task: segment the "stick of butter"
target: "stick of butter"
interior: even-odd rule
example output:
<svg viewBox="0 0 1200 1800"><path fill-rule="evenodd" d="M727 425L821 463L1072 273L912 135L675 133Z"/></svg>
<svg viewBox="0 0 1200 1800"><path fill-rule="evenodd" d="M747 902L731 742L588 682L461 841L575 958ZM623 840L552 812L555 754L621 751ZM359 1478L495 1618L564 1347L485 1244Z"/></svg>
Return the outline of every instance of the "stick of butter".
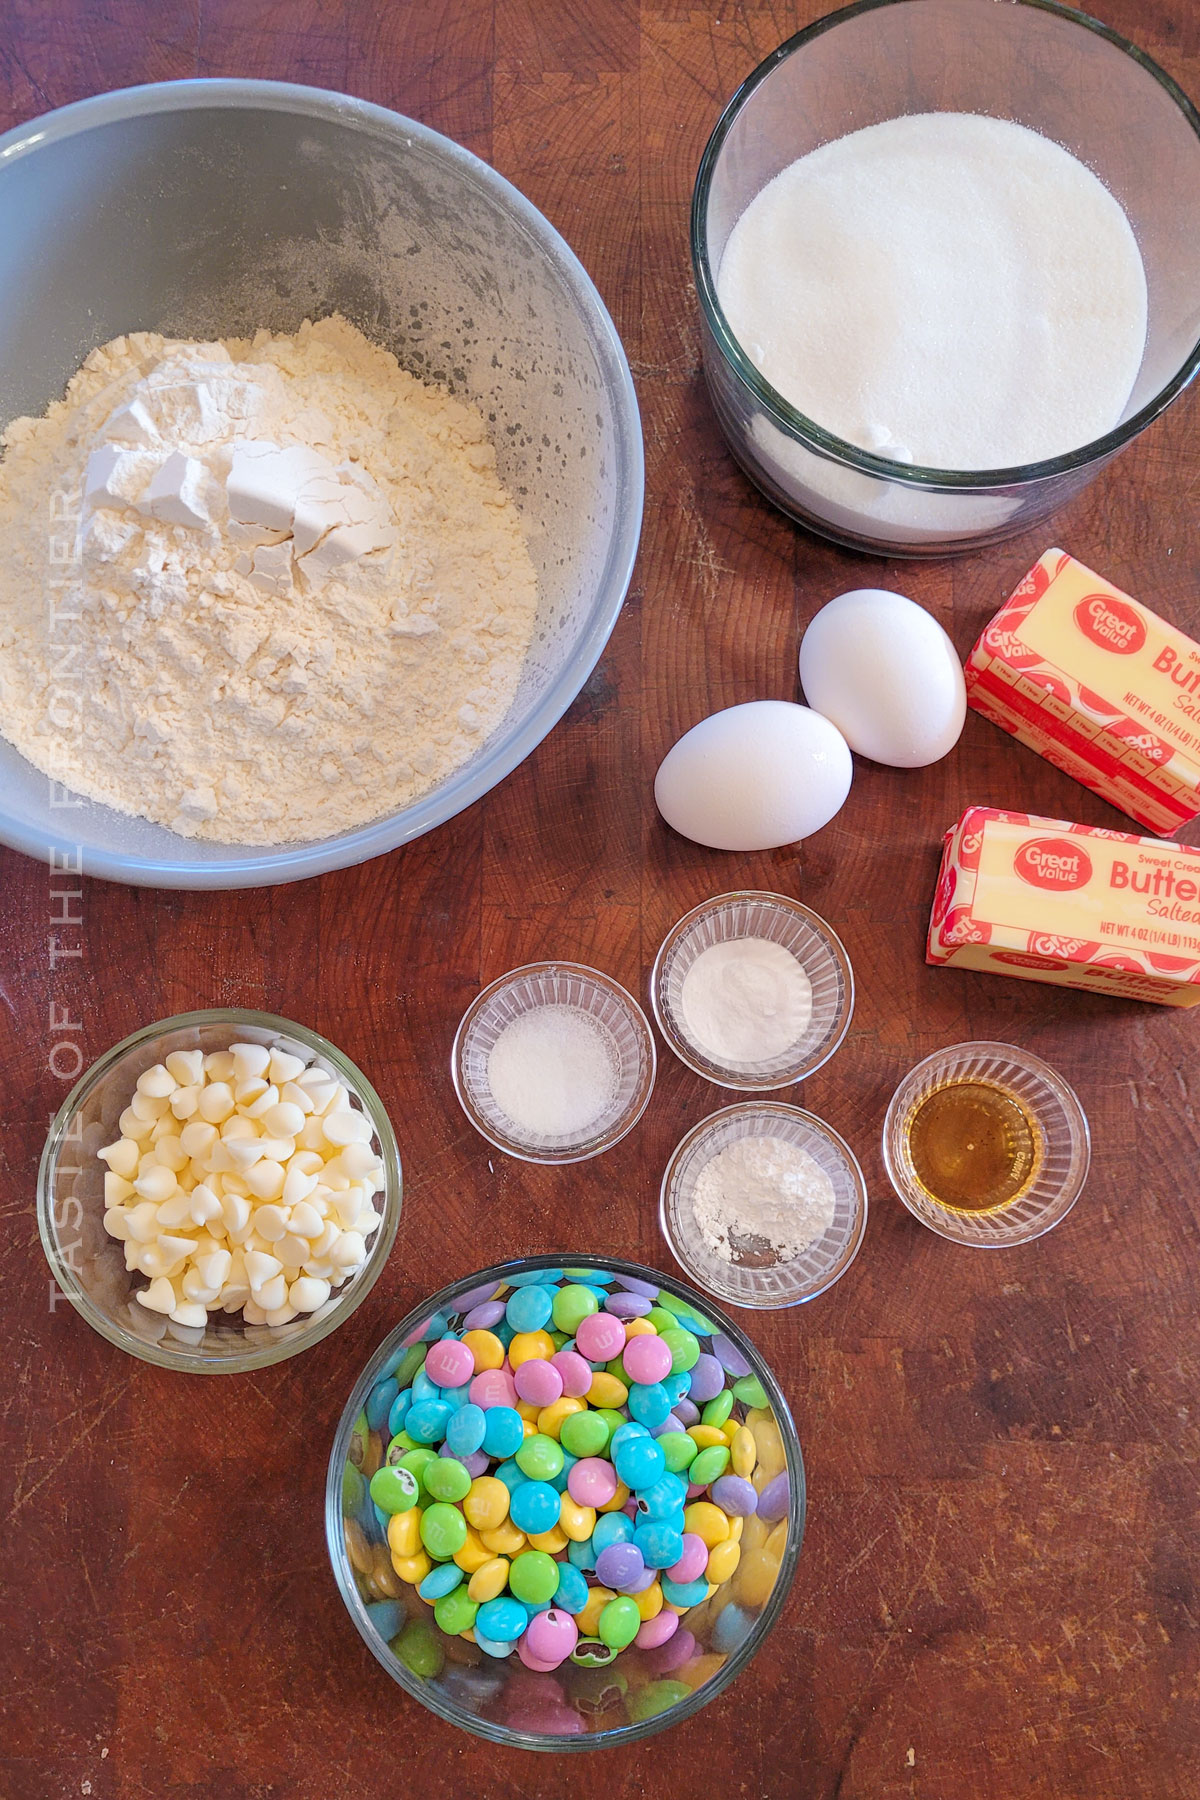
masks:
<svg viewBox="0 0 1200 1800"><path fill-rule="evenodd" d="M1051 548L1040 559L989 624L965 663L968 705L1147 828L1171 835L1200 812L1200 645L1061 550Z"/></svg>
<svg viewBox="0 0 1200 1800"><path fill-rule="evenodd" d="M974 806L947 833L930 925L926 958L930 963L969 968L1175 1006L1200 1004L1200 849L1019 813Z"/></svg>

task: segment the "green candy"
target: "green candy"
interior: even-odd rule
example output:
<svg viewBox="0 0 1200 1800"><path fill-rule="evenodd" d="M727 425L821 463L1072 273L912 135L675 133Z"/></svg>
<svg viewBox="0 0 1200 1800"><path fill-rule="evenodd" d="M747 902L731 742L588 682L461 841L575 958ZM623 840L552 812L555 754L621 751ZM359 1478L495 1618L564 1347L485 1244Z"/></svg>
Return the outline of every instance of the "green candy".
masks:
<svg viewBox="0 0 1200 1800"><path fill-rule="evenodd" d="M678 1321L675 1316L660 1305L652 1307L645 1317L647 1321L661 1335L664 1331L678 1328Z"/></svg>
<svg viewBox="0 0 1200 1800"><path fill-rule="evenodd" d="M758 1408L766 1408L771 1404L763 1385L755 1375L747 1375L734 1382L732 1390L737 1400L749 1407Z"/></svg>
<svg viewBox="0 0 1200 1800"><path fill-rule="evenodd" d="M700 1348L698 1340L693 1333L681 1327L673 1326L659 1333L662 1339L670 1348L672 1356L671 1374L689 1371L694 1367L700 1356Z"/></svg>
<svg viewBox="0 0 1200 1800"><path fill-rule="evenodd" d="M449 1636L456 1636L472 1626L478 1609L478 1603L471 1599L465 1585L461 1585L437 1599L434 1605L434 1618L439 1628Z"/></svg>
<svg viewBox="0 0 1200 1800"><path fill-rule="evenodd" d="M515 1460L519 1469L531 1479L550 1481L561 1472L564 1464L564 1453L560 1443L550 1436L539 1433L525 1438L515 1453ZM587 1417L585 1413L571 1417ZM466 1480L469 1488L470 1477Z"/></svg>
<svg viewBox="0 0 1200 1800"><path fill-rule="evenodd" d="M613 1375L627 1386L631 1385L631 1378L626 1371L622 1355L610 1360L605 1366L605 1372Z"/></svg>
<svg viewBox="0 0 1200 1800"><path fill-rule="evenodd" d="M467 1538L467 1526L465 1518L453 1505L439 1502L428 1506L421 1517L420 1534L422 1544L432 1558L441 1561L449 1560L462 1548Z"/></svg>
<svg viewBox="0 0 1200 1800"><path fill-rule="evenodd" d="M547 1552L533 1550L520 1552L511 1564L508 1585L513 1595L519 1600L536 1606L552 1599L557 1589L559 1578L559 1566Z"/></svg>
<svg viewBox="0 0 1200 1800"><path fill-rule="evenodd" d="M565 1451L577 1458L599 1456L607 1446L611 1433L608 1422L599 1411L591 1409L583 1412L569 1415L563 1420L560 1431L560 1444ZM520 1454L518 1450L517 1459L519 1464Z"/></svg>
<svg viewBox="0 0 1200 1800"><path fill-rule="evenodd" d="M341 1486L343 1514L353 1515L358 1512L366 1496L367 1485L359 1469L348 1461L344 1466Z"/></svg>
<svg viewBox="0 0 1200 1800"><path fill-rule="evenodd" d="M688 1472L689 1481L706 1487L723 1474L730 1461L730 1448L726 1446L711 1446L701 1450L691 1463Z"/></svg>
<svg viewBox="0 0 1200 1800"><path fill-rule="evenodd" d="M667 1470L673 1473L680 1473L691 1465L699 1452L695 1441L688 1433L680 1431L669 1431L661 1434L656 1440L663 1451Z"/></svg>
<svg viewBox="0 0 1200 1800"><path fill-rule="evenodd" d="M629 1719L636 1722L657 1716L688 1697L693 1691L686 1683L676 1680L662 1680L650 1683L636 1691L626 1702Z"/></svg>
<svg viewBox="0 0 1200 1800"><path fill-rule="evenodd" d="M415 1441L407 1433L402 1431L390 1440L385 1456L385 1462L390 1465L400 1464L408 1453L418 1447Z"/></svg>
<svg viewBox="0 0 1200 1800"><path fill-rule="evenodd" d="M728 1420L734 1406L734 1397L731 1390L725 1389L703 1408L700 1418L703 1424L721 1428Z"/></svg>
<svg viewBox="0 0 1200 1800"><path fill-rule="evenodd" d="M657 1298L657 1306L674 1314L677 1323L683 1322L689 1330L694 1326L699 1326L703 1334L711 1337L718 1329L714 1324L699 1313L691 1305L665 1290L661 1290Z"/></svg>
<svg viewBox="0 0 1200 1800"><path fill-rule="evenodd" d="M593 1415L604 1421L608 1428L609 1438L622 1425L628 1421L626 1415L612 1408L592 1408Z"/></svg>
<svg viewBox="0 0 1200 1800"><path fill-rule="evenodd" d="M401 1390L410 1386L413 1378L423 1365L428 1346L423 1342L408 1347L393 1373L393 1377Z"/></svg>
<svg viewBox="0 0 1200 1800"><path fill-rule="evenodd" d="M623 1701L628 1691L628 1681L618 1668L596 1665L589 1668L584 1664L585 1671L574 1677L571 1683L570 1700L578 1712L587 1716L598 1716L613 1710ZM600 1644L610 1663L617 1653Z"/></svg>
<svg viewBox="0 0 1200 1800"><path fill-rule="evenodd" d="M618 1596L606 1604L600 1614L597 1628L600 1639L615 1651L622 1650L632 1642L641 1625L641 1616L634 1600L628 1596Z"/></svg>
<svg viewBox="0 0 1200 1800"><path fill-rule="evenodd" d="M390 1642L391 1651L412 1673L423 1679L432 1679L440 1674L445 1662L444 1650L427 1622L422 1619L410 1619L402 1629Z"/></svg>
<svg viewBox="0 0 1200 1800"><path fill-rule="evenodd" d="M377 1470L370 1483L370 1495L373 1502L383 1511L391 1515L407 1512L418 1502L419 1484L416 1476L409 1470L401 1466L386 1465Z"/></svg>
<svg viewBox="0 0 1200 1800"><path fill-rule="evenodd" d="M612 1662L618 1652L598 1638L580 1637L570 1655L570 1662L586 1668L603 1668Z"/></svg>
<svg viewBox="0 0 1200 1800"><path fill-rule="evenodd" d="M559 1287L553 1302L553 1319L555 1327L570 1335L574 1335L582 1319L596 1312L600 1306L597 1297L588 1287L578 1284Z"/></svg>
<svg viewBox="0 0 1200 1800"><path fill-rule="evenodd" d="M426 1491L434 1500L442 1502L460 1502L470 1490L472 1478L462 1462L454 1458L434 1455L425 1466L423 1480Z"/></svg>
<svg viewBox="0 0 1200 1800"><path fill-rule="evenodd" d="M424 1492L424 1473L429 1464L438 1460L436 1453L427 1446L415 1446L399 1459L398 1466L411 1472L416 1478L420 1487Z"/></svg>

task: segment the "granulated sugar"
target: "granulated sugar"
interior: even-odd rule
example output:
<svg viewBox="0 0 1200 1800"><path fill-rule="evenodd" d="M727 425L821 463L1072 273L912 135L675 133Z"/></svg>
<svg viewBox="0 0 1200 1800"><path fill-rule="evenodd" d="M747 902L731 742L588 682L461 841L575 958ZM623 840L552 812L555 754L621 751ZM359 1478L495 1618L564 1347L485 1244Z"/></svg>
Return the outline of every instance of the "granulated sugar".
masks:
<svg viewBox="0 0 1200 1800"><path fill-rule="evenodd" d="M604 1114L616 1095L619 1078L618 1052L610 1031L598 1020L578 1006L544 1005L517 1017L503 1029L489 1053L487 1072L492 1098L524 1138L575 1139L582 1137Z"/></svg>
<svg viewBox="0 0 1200 1800"><path fill-rule="evenodd" d="M969 114L929 113L887 120L822 146L784 169L752 200L730 234L718 275L719 298L734 334L754 364L789 402L825 430L892 460L958 470L994 470L1073 451L1120 421L1144 353L1147 310L1146 278L1135 238L1121 205L1093 173L1058 144L1017 123Z"/></svg>

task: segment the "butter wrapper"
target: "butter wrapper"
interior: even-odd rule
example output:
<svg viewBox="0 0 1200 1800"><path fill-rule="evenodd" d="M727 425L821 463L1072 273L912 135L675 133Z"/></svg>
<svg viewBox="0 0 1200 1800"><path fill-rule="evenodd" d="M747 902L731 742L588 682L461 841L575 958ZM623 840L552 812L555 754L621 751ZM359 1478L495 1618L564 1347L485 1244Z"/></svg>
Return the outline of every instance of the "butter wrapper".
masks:
<svg viewBox="0 0 1200 1800"><path fill-rule="evenodd" d="M1200 850L1163 841L990 808L974 807L947 833L928 935L927 959L930 963L974 969L1175 1006L1200 1004Z"/></svg>
<svg viewBox="0 0 1200 1800"><path fill-rule="evenodd" d="M1060 549L1044 554L983 632L965 664L968 705L1150 830L1170 836L1200 812L1200 645Z"/></svg>

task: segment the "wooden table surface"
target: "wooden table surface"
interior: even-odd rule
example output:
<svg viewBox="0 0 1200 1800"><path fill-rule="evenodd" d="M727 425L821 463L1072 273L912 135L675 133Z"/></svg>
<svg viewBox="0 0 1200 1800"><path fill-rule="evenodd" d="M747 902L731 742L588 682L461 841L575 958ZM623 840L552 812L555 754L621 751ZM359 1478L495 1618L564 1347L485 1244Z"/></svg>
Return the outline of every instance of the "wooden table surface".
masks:
<svg viewBox="0 0 1200 1800"><path fill-rule="evenodd" d="M409 113L467 144L524 189L582 256L622 330L644 410L649 505L635 582L608 650L580 700L540 749L488 799L408 849L319 881L233 894L160 893L86 881L73 958L51 967L52 883L44 866L5 852L0 929L4 1240L0 1800L340 1800L344 1796L804 1796L806 1800L1190 1800L1200 1789L1197 1479L1200 1361L1196 1016L924 965L921 948L942 830L972 801L1119 826L1119 815L972 714L955 754L921 774L860 765L846 809L801 851L722 857L667 835L652 809L651 776L669 743L709 710L755 697L793 698L799 629L832 594L863 583L899 587L933 609L964 652L1002 596L1052 540L1196 632L1200 403L1187 396L1051 527L959 561L893 565L841 552L795 529L754 493L726 454L702 389L686 216L698 154L723 102L758 60L820 5L548 0L9 0L0 10L0 111L4 127L106 87L195 75L266 75L342 89ZM448 1045L468 997L507 967L551 954L598 964L641 993L660 937L682 910L733 885L783 888L816 907L844 937L859 978L858 1010L843 1050L794 1097L832 1121L863 1158L873 1202L865 1248L841 1286L804 1310L746 1320L789 1394L808 1462L812 1510L787 1613L749 1672L699 1717L630 1755L565 1760L501 1751L443 1725L391 1686L358 1639L326 1567L320 1499L331 1434L356 1371L399 1315L441 1283L513 1252L618 1250L662 1267L656 1196L665 1158L686 1127L726 1099L667 1055L643 1124L610 1155L563 1173L505 1161L468 1129L450 1091ZM50 1067L52 1008L68 1008L88 1060L145 1020L224 1002L269 1009L324 1031L365 1069L391 1109L407 1170L404 1220L388 1269L352 1321L310 1354L260 1374L206 1381L160 1373L111 1349L52 1293L34 1228L34 1173L48 1118L66 1090ZM1051 1238L1003 1255L972 1255L922 1230L889 1193L877 1153L883 1109L900 1074L931 1049L966 1038L1009 1038L1040 1052L1076 1083L1095 1132L1095 1169L1079 1206ZM1200 89L1200 8L1186 0L1097 0L1097 7L1194 92Z"/></svg>

